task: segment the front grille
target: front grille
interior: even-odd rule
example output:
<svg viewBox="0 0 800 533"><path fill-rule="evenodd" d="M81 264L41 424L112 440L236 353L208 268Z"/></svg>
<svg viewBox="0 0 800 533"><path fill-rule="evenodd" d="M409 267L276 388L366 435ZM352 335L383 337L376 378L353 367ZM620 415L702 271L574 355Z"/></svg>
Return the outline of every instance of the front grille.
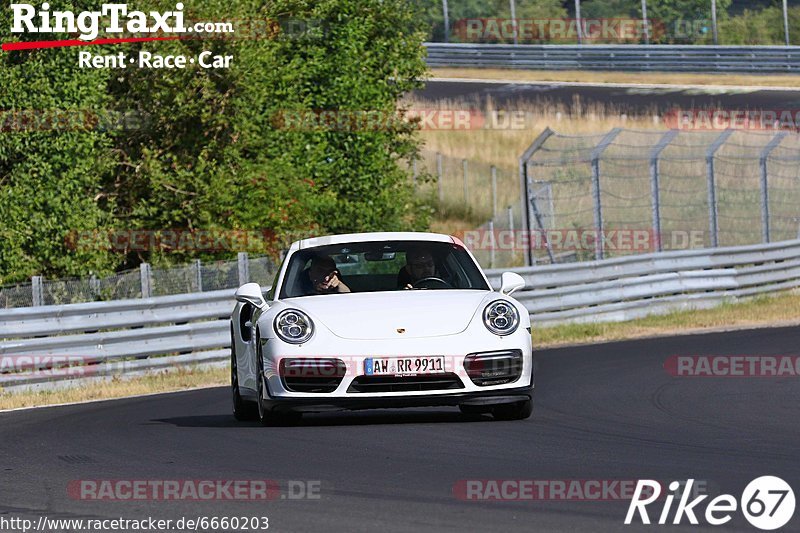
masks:
<svg viewBox="0 0 800 533"><path fill-rule="evenodd" d="M523 359L521 350L510 350L506 351L486 352L470 354L465 358L464 365L468 375L475 385L484 386L500 385L513 382L519 379L522 373Z"/></svg>
<svg viewBox="0 0 800 533"><path fill-rule="evenodd" d="M280 366L280 376L285 389L292 392L313 393L330 393L336 390L344 377L346 370L345 363L339 359L282 359Z"/></svg>
<svg viewBox="0 0 800 533"><path fill-rule="evenodd" d="M350 385L347 392L352 393L394 392L426 391L464 388L463 384L455 373L443 373L428 375L394 377L396 376L357 376Z"/></svg>

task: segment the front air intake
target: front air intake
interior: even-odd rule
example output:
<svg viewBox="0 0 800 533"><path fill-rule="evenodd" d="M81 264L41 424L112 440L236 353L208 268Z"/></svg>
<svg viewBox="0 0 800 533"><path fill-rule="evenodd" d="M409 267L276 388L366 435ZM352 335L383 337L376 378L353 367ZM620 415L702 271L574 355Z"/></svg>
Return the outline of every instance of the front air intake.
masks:
<svg viewBox="0 0 800 533"><path fill-rule="evenodd" d="M280 365L280 375L282 383L285 389L291 392L312 393L330 393L336 390L346 373L346 364L340 359L282 359Z"/></svg>
<svg viewBox="0 0 800 533"><path fill-rule="evenodd" d="M523 359L521 350L485 352L470 354L464 359L464 366L468 376L475 385L482 386L500 385L513 382L519 379L522 373Z"/></svg>

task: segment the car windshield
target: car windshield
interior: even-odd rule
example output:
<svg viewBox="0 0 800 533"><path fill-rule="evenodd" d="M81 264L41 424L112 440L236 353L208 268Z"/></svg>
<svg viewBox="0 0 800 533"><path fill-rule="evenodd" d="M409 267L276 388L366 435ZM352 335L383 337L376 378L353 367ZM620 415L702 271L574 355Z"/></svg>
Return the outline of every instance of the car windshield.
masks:
<svg viewBox="0 0 800 533"><path fill-rule="evenodd" d="M459 289L490 290L478 267L464 248L453 243L425 241L379 241L332 245L303 249L294 253L289 262L281 289L280 298L288 298L323 294L435 289Z"/></svg>

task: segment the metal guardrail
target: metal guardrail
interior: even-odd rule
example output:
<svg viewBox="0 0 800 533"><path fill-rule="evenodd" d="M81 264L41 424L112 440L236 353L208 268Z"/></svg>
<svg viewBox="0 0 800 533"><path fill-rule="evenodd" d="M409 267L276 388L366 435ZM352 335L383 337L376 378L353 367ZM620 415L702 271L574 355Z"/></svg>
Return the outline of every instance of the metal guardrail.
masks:
<svg viewBox="0 0 800 533"><path fill-rule="evenodd" d="M142 299L3 310L0 314L0 386L10 390L22 387L58 387L68 380L93 380L115 375L127 376L195 365L226 366L229 356L229 318L233 305L233 289ZM526 279L526 289L513 295L525 305L536 325L551 325L561 323L623 320L680 309L708 307L739 298L800 287L800 239L767 244L711 249L666 252L576 263L558 264L513 269ZM502 270L491 270L487 273L494 288L499 286ZM26 365L25 372L14 366L21 361Z"/></svg>
<svg viewBox="0 0 800 533"><path fill-rule="evenodd" d="M513 295L526 306L534 323L540 325L552 325L569 322L590 322L627 320L644 316L691 308L705 308L739 298L800 287L800 239L768 244L647 254L594 261L513 269L526 279L526 289ZM493 286L499 287L501 270L487 271Z"/></svg>
<svg viewBox="0 0 800 533"><path fill-rule="evenodd" d="M542 45L469 44L449 43L425 43L428 53L427 62L430 67L465 67L531 69L540 70L602 70L736 72L800 72L800 46L718 46L696 45Z"/></svg>

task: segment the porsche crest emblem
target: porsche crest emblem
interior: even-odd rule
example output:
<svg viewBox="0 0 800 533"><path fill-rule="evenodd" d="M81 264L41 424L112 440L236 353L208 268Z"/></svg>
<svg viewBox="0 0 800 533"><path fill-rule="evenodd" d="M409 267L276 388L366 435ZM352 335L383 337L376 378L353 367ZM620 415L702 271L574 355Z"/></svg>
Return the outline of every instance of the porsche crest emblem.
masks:
<svg viewBox="0 0 800 533"><path fill-rule="evenodd" d="M402 334L406 332L405 328L397 328L396 330L398 334Z"/></svg>

